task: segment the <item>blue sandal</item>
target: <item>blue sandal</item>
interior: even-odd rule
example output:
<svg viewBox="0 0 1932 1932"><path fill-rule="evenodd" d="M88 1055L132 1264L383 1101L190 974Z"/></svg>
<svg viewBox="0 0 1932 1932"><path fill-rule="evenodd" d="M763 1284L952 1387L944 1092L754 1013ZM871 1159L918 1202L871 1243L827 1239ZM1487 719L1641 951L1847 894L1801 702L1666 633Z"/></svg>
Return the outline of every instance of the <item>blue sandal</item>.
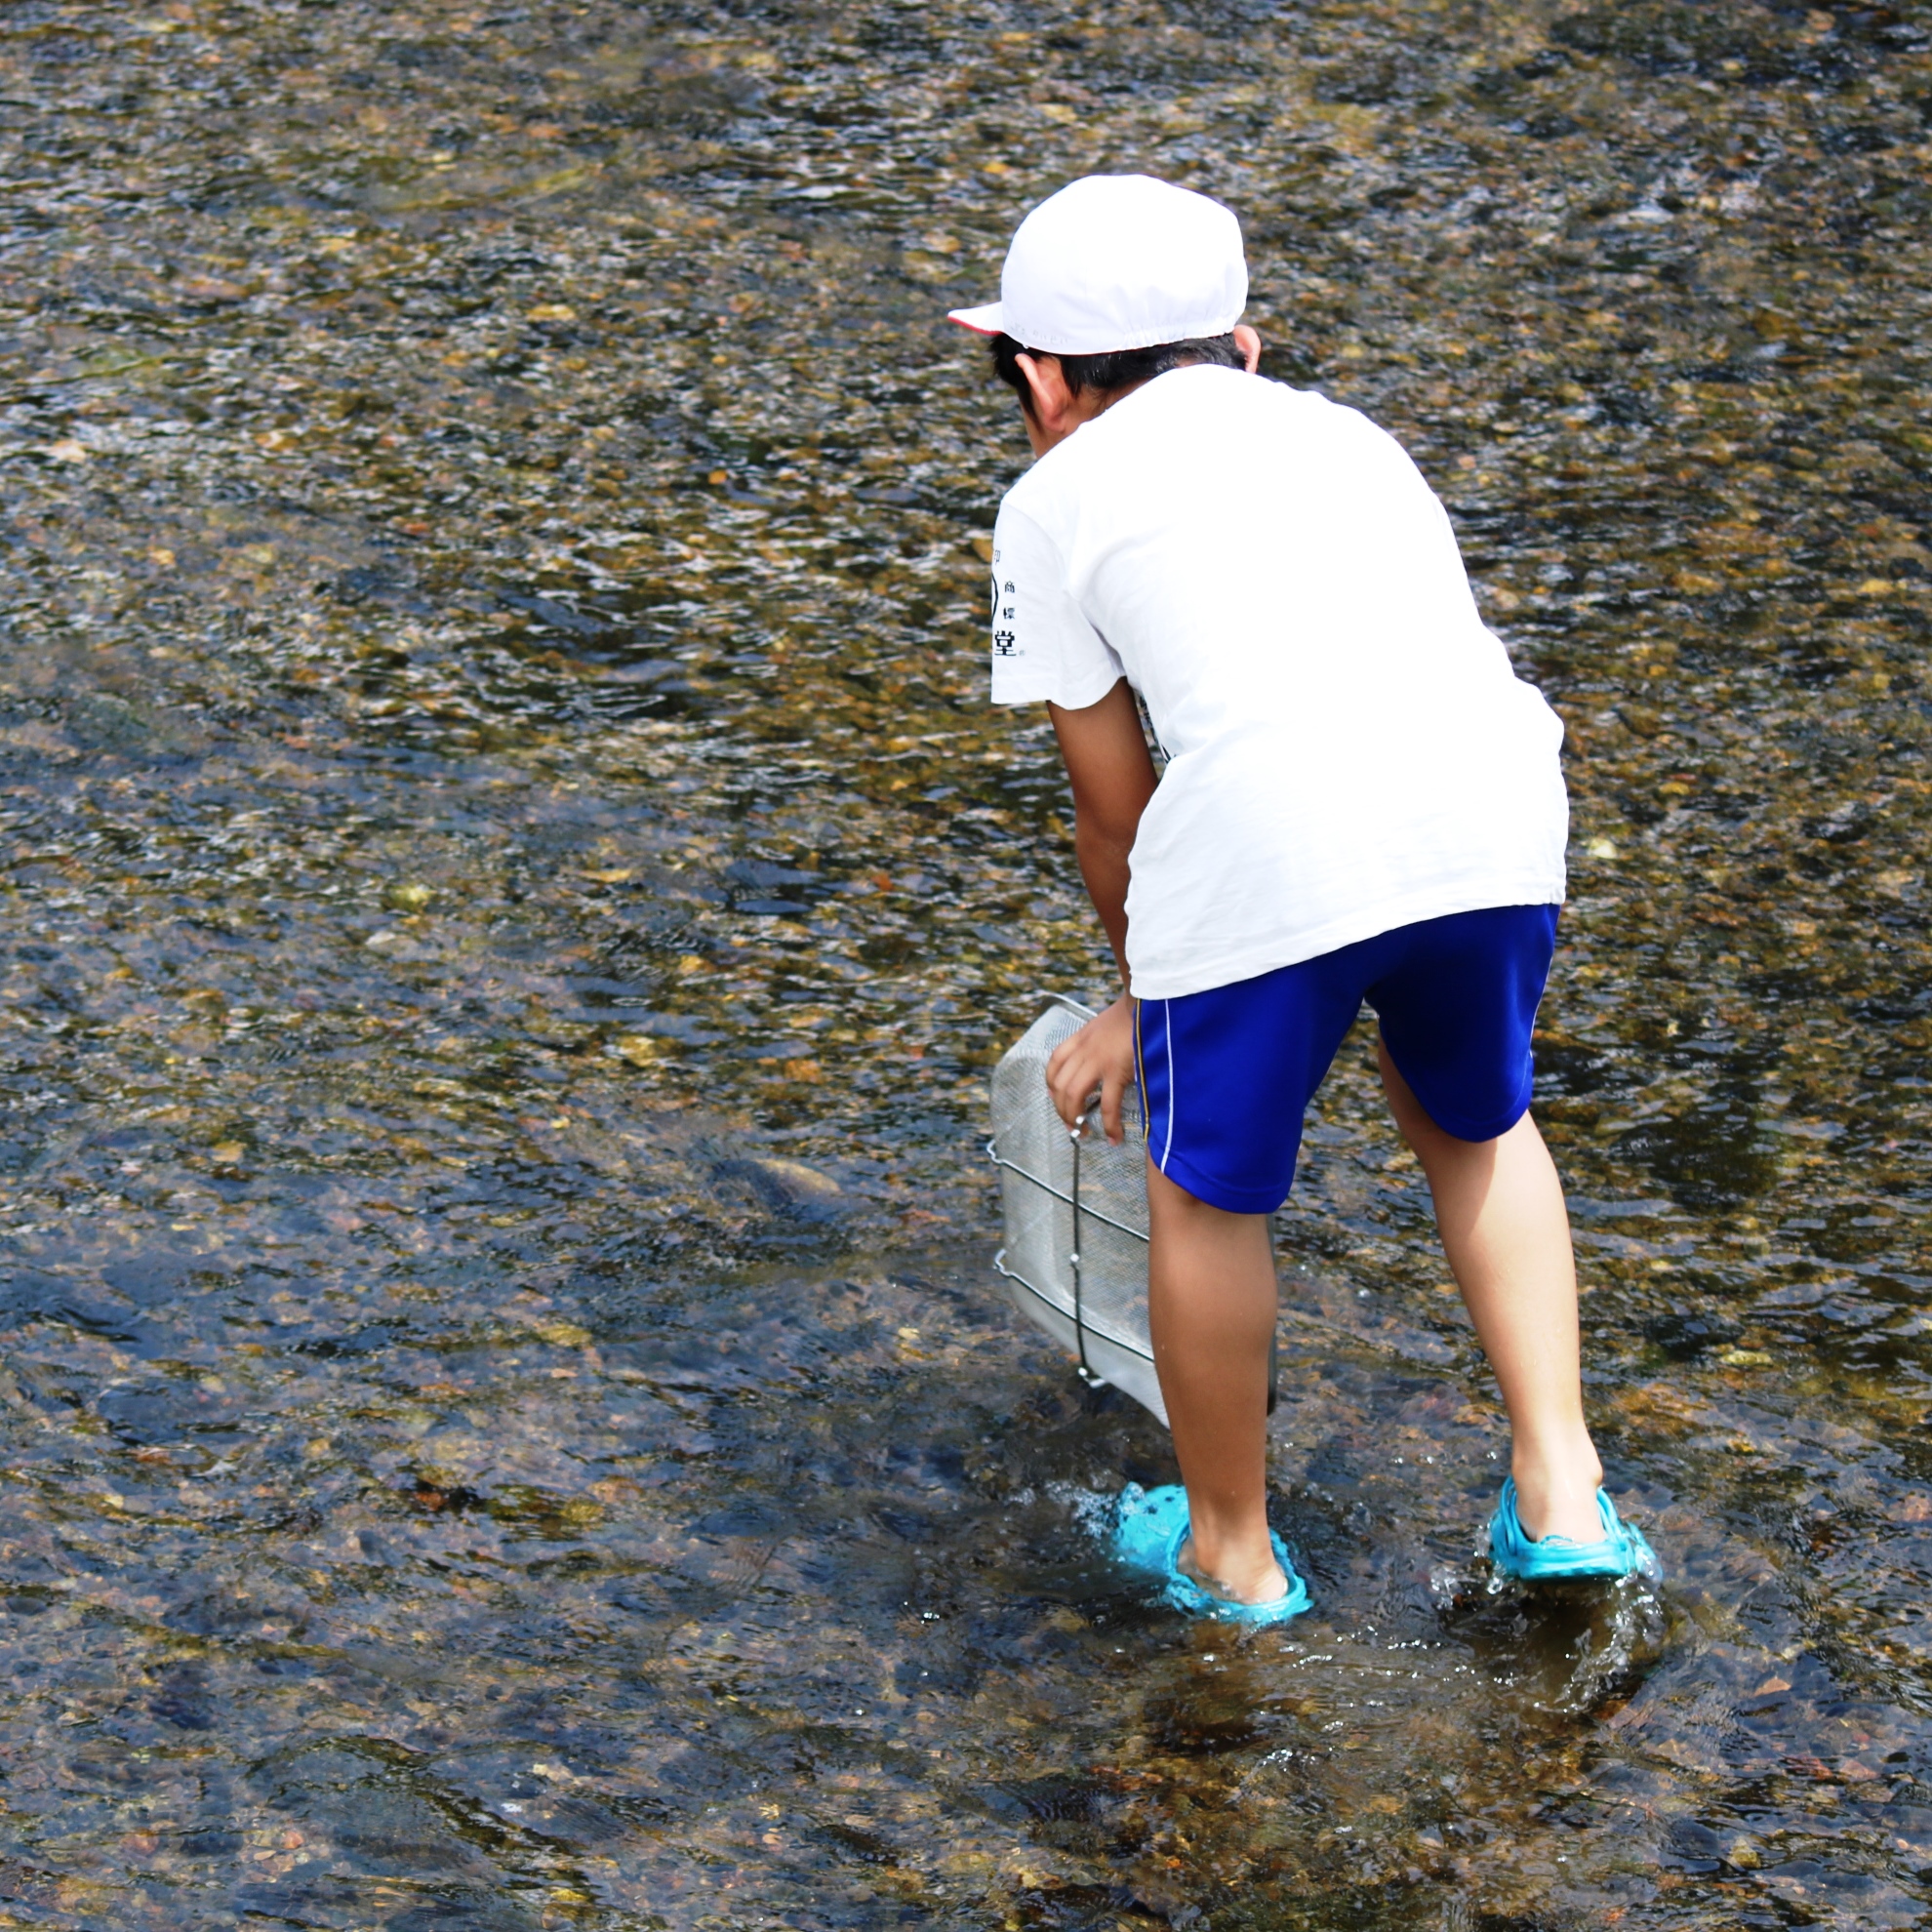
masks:
<svg viewBox="0 0 1932 1932"><path fill-rule="evenodd" d="M1262 1603L1245 1603L1216 1595L1180 1569L1178 1558L1189 1533L1189 1515L1185 1488L1169 1484L1148 1490L1130 1482L1117 1501L1111 1550L1118 1560L1132 1569L1163 1579L1162 1600L1186 1614L1255 1626L1281 1623L1311 1607L1308 1587L1296 1571L1279 1537L1270 1531L1270 1544L1289 1585L1283 1596Z"/></svg>
<svg viewBox="0 0 1932 1932"><path fill-rule="evenodd" d="M1490 1548L1496 1569L1500 1574L1526 1581L1641 1576L1656 1582L1662 1578L1662 1565L1640 1530L1623 1521L1607 1494L1599 1487L1596 1499L1604 1534L1597 1541L1580 1542L1558 1536L1529 1539L1519 1518L1514 1478L1507 1478L1489 1527Z"/></svg>

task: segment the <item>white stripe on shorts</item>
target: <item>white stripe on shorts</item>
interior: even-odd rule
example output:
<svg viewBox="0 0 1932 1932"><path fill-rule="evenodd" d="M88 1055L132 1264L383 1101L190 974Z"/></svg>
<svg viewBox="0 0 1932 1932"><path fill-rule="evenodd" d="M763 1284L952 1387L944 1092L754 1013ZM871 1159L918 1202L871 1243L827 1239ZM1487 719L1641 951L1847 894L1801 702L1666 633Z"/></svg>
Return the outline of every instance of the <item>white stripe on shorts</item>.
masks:
<svg viewBox="0 0 1932 1932"><path fill-rule="evenodd" d="M1176 1075L1172 1045L1171 1001L1163 1000L1163 1041L1169 1064L1168 1079L1169 1085L1169 1112L1166 1141L1158 1166L1165 1175L1172 1147L1175 1126Z"/></svg>

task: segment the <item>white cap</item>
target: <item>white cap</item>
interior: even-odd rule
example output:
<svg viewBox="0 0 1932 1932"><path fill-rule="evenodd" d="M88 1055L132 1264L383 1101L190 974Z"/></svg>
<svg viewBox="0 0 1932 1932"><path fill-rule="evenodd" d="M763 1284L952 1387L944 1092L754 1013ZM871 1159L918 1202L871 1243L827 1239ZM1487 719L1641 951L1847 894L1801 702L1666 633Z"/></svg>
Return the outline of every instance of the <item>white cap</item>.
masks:
<svg viewBox="0 0 1932 1932"><path fill-rule="evenodd" d="M1247 302L1247 275L1238 221L1232 212L1215 200L1144 175L1086 176L1060 190L1029 212L1014 235L1002 267L1000 302L950 312L949 319L982 335L1007 334L1028 348L1060 355L1095 354L1221 336L1232 330Z"/></svg>

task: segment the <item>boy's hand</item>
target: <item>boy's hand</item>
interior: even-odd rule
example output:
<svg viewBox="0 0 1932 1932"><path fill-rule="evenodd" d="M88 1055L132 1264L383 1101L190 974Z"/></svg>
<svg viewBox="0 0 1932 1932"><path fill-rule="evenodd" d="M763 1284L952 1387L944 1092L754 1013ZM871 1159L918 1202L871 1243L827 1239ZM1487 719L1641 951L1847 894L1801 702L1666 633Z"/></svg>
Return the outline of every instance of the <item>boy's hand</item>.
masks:
<svg viewBox="0 0 1932 1932"><path fill-rule="evenodd" d="M1047 1084L1057 1111L1069 1128L1078 1127L1097 1089L1101 1095L1103 1127L1107 1140L1116 1146L1125 1139L1121 1113L1123 1096L1135 1079L1135 1000L1125 993L1056 1049L1047 1066Z"/></svg>

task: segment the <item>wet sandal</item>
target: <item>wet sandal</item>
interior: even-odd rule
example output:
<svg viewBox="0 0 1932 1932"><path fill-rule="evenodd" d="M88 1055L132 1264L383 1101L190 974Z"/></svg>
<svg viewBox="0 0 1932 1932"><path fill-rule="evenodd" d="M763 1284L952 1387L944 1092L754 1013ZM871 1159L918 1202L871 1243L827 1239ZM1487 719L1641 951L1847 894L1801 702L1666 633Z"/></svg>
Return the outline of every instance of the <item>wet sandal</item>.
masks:
<svg viewBox="0 0 1932 1932"><path fill-rule="evenodd" d="M1641 1576L1654 1581L1662 1579L1662 1565L1640 1530L1623 1521L1607 1494L1599 1487L1596 1499L1604 1534L1596 1541L1581 1542L1558 1536L1531 1539L1524 1530L1518 1514L1515 1483L1509 1478L1505 1480L1498 1506L1489 1525L1490 1550L1498 1573L1524 1581Z"/></svg>
<svg viewBox="0 0 1932 1932"><path fill-rule="evenodd" d="M1112 1540L1113 1555L1129 1568L1163 1579L1162 1600L1186 1614L1255 1626L1280 1623L1311 1607L1308 1587L1295 1570L1280 1538L1270 1530L1270 1544L1289 1585L1283 1596L1261 1603L1247 1603L1215 1594L1179 1567L1179 1557L1189 1534L1189 1515L1185 1488L1169 1484L1148 1490L1130 1482L1117 1501Z"/></svg>

